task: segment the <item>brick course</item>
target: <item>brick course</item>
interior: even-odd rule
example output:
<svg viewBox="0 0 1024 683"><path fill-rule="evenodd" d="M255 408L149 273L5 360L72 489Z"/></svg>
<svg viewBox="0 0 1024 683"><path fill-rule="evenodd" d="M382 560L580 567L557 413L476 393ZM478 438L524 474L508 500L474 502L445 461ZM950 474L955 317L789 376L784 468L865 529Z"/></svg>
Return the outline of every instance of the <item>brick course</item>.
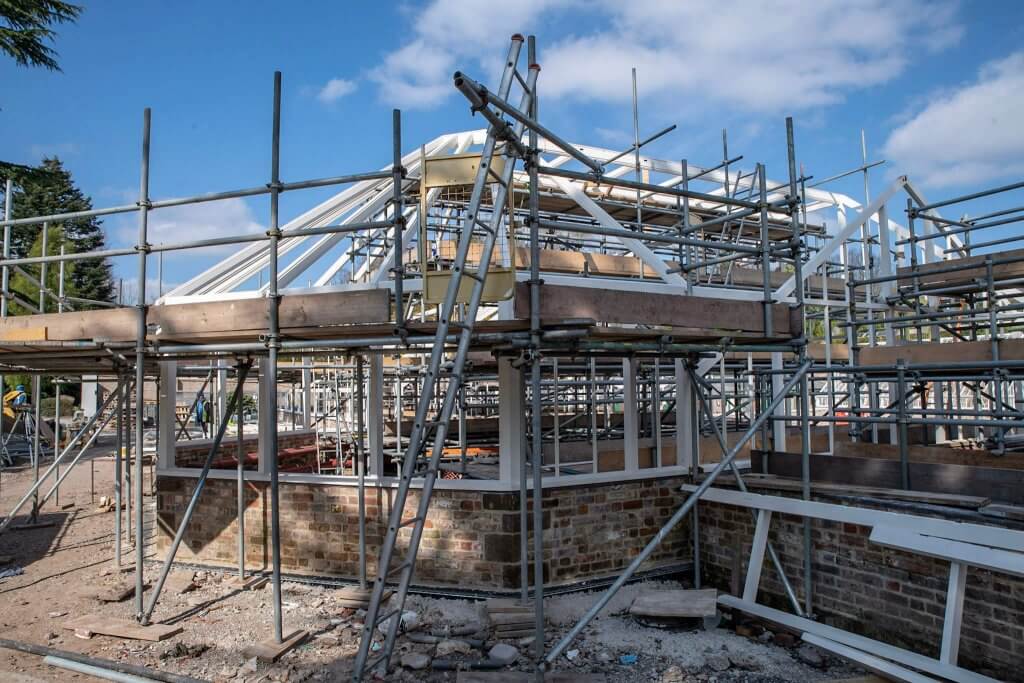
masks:
<svg viewBox="0 0 1024 683"><path fill-rule="evenodd" d="M681 478L661 482L647 481L549 489L544 492L545 581L551 585L613 575L627 565L684 499L678 490ZM486 590L515 590L520 582L518 493L440 490L434 492L420 548L416 573L416 583ZM281 483L282 568L288 572L355 577L358 571L358 490L351 486ZM177 559L184 562L232 566L237 562L236 481L209 479ZM246 483L246 566L259 570L269 567L269 493L265 482ZM192 492L195 479L163 476L158 478L158 549L165 551ZM394 490L366 488L368 570L374 574ZM644 570L690 561L689 531L685 524L677 528L645 564ZM407 500L405 518L414 517L420 494L414 489ZM398 552L409 542L411 527L400 531ZM529 535L532 564L532 531Z"/></svg>
<svg viewBox="0 0 1024 683"><path fill-rule="evenodd" d="M937 658L941 641L949 567L949 562L868 543L870 528L822 520L812 520L813 607L820 622ZM1024 580L972 567L968 570L959 665L1001 680L1024 683ZM724 591L736 592L736 585L742 587L755 525L748 509L702 501L700 508L701 567L704 580ZM777 550L793 588L803 601L803 518L774 513L769 538ZM787 611L791 610L773 566L766 558L762 572L758 602Z"/></svg>
<svg viewBox="0 0 1024 683"><path fill-rule="evenodd" d="M812 523L815 611L822 622L934 657L940 645L949 563L868 543L867 527L817 520ZM618 574L685 499L678 489L682 478L547 489L544 493L545 584L556 585ZM422 585L449 585L469 589L512 591L520 585L518 493L438 490L434 494L418 557L416 582ZM357 494L356 487L281 483L282 563L285 572L354 577L358 571ZM959 665L1000 679L1024 683L1024 580L973 568L968 572ZM754 526L748 509L709 503L700 503L701 561L704 582L736 594L742 585ZM236 564L235 481L210 479L178 556L179 561L228 566ZM248 482L246 492L247 567L258 570L269 568L268 488L265 482ZM158 477L158 549L165 551L193 488L194 478ZM771 537L795 590L802 597L802 519L777 513L773 517ZM368 568L372 577L394 490L366 488ZM686 562L691 559L689 526L684 522L671 533L643 569ZM787 600L770 562L764 562L759 602L788 610ZM419 492L411 492L404 517L414 516ZM411 529L401 531L398 552L407 544ZM530 547L532 581L532 532Z"/></svg>

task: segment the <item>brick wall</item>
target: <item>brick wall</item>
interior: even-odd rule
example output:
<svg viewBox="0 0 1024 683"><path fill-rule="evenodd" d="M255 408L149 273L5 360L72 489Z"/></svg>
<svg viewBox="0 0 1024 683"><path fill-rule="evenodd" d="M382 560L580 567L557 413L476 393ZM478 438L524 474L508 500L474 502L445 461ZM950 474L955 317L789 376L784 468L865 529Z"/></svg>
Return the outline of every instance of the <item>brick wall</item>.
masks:
<svg viewBox="0 0 1024 683"><path fill-rule="evenodd" d="M870 528L815 519L812 525L813 606L821 622L937 658L940 649L949 562L884 547L868 542ZM968 571L959 664L1001 680L1024 682L1024 580L971 567ZM726 592L741 592L753 534L753 522L749 509L704 502L699 504L702 573L704 580ZM773 514L770 539L780 555L789 580L803 600L803 523L801 517ZM791 612L773 565L766 557L761 579L758 602Z"/></svg>
<svg viewBox="0 0 1024 683"><path fill-rule="evenodd" d="M186 440L179 441L175 447L175 466L180 467L202 467L213 439L197 439L192 441ZM309 445L315 443L315 432L307 430L293 432L281 432L278 439L279 448L286 448ZM216 459L234 458L237 451L237 439L235 434L229 432L224 438ZM256 451L258 446L258 437L254 435L245 435L243 439L243 447L247 453ZM245 470L252 470L256 468L247 464ZM230 469L234 469L236 465L232 464Z"/></svg>
<svg viewBox="0 0 1024 683"><path fill-rule="evenodd" d="M683 499L678 490L681 479L572 487L548 490L544 493L545 579L550 585L613 575L628 564ZM435 489L418 557L416 583L489 590L512 590L520 585L518 494ZM358 571L358 496L356 487L300 484L281 484L282 567L288 572L355 577ZM177 559L183 562L233 566L237 561L236 482L210 479L205 488ZM255 570L269 567L269 539L268 491L266 483L249 482L246 489L246 565ZM158 549L165 552L193 490L195 479L163 476L158 478ZM375 572L378 552L394 493L392 489L366 489L368 567L371 575ZM681 524L645 565L645 569L690 561L689 531ZM411 492L404 517L413 517L419 493ZM411 529L402 529L399 551L407 544Z"/></svg>

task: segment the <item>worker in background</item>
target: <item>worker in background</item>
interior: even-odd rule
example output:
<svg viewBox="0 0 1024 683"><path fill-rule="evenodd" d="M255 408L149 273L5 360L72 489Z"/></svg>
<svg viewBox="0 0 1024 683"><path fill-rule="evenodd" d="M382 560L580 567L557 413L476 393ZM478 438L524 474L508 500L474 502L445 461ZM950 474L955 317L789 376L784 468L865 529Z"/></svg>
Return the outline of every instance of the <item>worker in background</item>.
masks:
<svg viewBox="0 0 1024 683"><path fill-rule="evenodd" d="M209 422L208 418L209 406L204 396L203 392L200 392L197 398L195 406L195 418L197 425L201 428L204 438L207 437L207 426Z"/></svg>

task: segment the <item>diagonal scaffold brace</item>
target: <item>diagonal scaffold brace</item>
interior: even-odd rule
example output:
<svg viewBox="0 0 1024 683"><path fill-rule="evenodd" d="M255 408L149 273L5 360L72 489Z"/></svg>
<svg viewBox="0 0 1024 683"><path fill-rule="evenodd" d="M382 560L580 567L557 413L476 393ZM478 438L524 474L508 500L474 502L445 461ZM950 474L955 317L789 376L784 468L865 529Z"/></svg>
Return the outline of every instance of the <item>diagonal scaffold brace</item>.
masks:
<svg viewBox="0 0 1024 683"><path fill-rule="evenodd" d="M812 361L806 361L797 368L792 376L751 424L743 435L665 524L661 528L623 572L567 634L552 648L545 658L547 664L551 663L572 643L626 582L635 574L642 564L667 536L687 515L696 505L702 495L714 483L717 478L733 461L743 447L772 415L775 409L801 380L812 365Z"/></svg>

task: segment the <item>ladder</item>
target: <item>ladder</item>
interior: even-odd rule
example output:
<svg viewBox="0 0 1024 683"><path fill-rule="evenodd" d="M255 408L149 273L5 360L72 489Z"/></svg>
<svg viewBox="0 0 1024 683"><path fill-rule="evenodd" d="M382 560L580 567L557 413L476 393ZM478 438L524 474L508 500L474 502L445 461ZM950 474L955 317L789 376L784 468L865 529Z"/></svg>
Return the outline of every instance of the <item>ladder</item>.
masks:
<svg viewBox="0 0 1024 683"><path fill-rule="evenodd" d="M413 577L415 562L451 416L460 391L463 371L490 261L506 206L507 193L512 184L516 156L523 130L522 123L513 124L489 118L491 122L487 131L446 294L437 323L436 334L417 407L408 444L401 465L401 475L379 556L379 564L366 614L360 646L354 665L352 680L357 683L382 666L386 672L398 633L407 593ZM515 77L523 85L522 110L529 111L538 71L532 64L525 80L515 71L524 39L516 34L512 39L498 92L506 100ZM463 276L474 281L463 319L458 325L458 340L454 360L445 364L444 351ZM422 475L421 493L415 517L402 519L413 477ZM483 234L484 242L476 271L465 269L472 238ZM407 526L412 529L405 557L394 558L399 531ZM503 154L509 159L498 177L490 167L500 141L504 144ZM396 579L399 583L386 612L382 612L382 601L388 582ZM370 656L376 628L387 622L385 642ZM491 185L491 210L485 221L479 217L486 189ZM441 396L441 407L430 416L435 392Z"/></svg>

